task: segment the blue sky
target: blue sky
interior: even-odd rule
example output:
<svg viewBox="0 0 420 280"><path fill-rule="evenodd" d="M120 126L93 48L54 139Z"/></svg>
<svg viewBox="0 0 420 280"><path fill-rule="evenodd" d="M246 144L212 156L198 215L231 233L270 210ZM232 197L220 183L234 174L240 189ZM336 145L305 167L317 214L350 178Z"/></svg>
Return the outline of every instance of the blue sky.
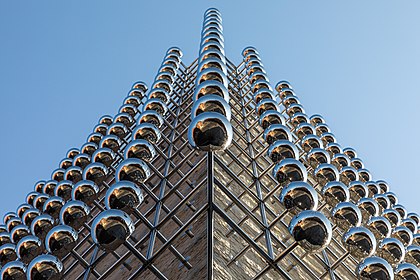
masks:
<svg viewBox="0 0 420 280"><path fill-rule="evenodd" d="M38 180L48 179L69 148L81 146L102 115L116 113L133 82L140 79L150 84L168 47L176 44L184 50L184 62L188 64L198 55L202 14L209 7L216 7L223 13L226 55L235 62L240 62L242 48L253 44L259 51L272 84L285 79L290 81L309 115L317 113L322 114L341 145L354 147L375 178L386 180L408 210L420 213L420 185L417 180L419 173L417 165L420 155L416 140L420 138L420 131L417 127L420 116L420 52L419 19L420 1L172 1L52 1L1 1L0 6L0 89L1 147L0 173L1 183L0 214L15 210Z"/></svg>

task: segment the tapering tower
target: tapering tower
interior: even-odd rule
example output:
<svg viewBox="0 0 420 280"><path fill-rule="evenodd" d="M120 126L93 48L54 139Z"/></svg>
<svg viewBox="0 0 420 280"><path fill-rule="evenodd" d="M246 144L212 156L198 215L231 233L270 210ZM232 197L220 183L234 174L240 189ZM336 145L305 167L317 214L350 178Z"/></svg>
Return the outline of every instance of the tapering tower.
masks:
<svg viewBox="0 0 420 280"><path fill-rule="evenodd" d="M205 11L198 57L187 67L182 61L182 51L174 46L168 50L149 90L144 82L135 82L115 117L104 115L80 149L70 149L50 178L38 182L15 212L6 213L0 229L0 259L2 279L361 279L420 279L420 252L419 215L407 212L385 181L373 179L354 149L340 147L322 116L315 115L308 117L290 83L282 81L272 87L258 51L253 47L243 49L243 61L236 65L225 56L222 17L217 8Z"/></svg>

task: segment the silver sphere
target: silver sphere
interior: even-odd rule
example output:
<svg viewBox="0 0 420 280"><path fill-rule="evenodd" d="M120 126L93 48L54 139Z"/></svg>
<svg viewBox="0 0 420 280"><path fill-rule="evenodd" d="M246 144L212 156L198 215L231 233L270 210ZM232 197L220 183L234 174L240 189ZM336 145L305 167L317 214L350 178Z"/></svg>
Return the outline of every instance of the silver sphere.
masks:
<svg viewBox="0 0 420 280"><path fill-rule="evenodd" d="M87 154L83 153L79 153L73 160L73 165L76 166L77 166L83 169L89 164L91 163L91 156Z"/></svg>
<svg viewBox="0 0 420 280"><path fill-rule="evenodd" d="M42 180L37 182L36 182L34 186L34 191L39 193L43 192L43 188L46 182Z"/></svg>
<svg viewBox="0 0 420 280"><path fill-rule="evenodd" d="M13 228L15 228L17 226L22 224L22 220L16 216L17 217L13 217L9 219L8 220L6 224L6 225L8 232L12 232Z"/></svg>
<svg viewBox="0 0 420 280"><path fill-rule="evenodd" d="M68 225L76 229L79 229L87 220L90 214L90 209L84 202L75 200L69 200L62 208L60 214L60 223L64 225Z"/></svg>
<svg viewBox="0 0 420 280"><path fill-rule="evenodd" d="M331 213L332 219L336 225L340 228L344 230L349 230L349 228L354 227L358 227L361 225L362 219L362 215L360 210L357 206L350 202L340 202L332 209Z"/></svg>
<svg viewBox="0 0 420 280"><path fill-rule="evenodd" d="M350 194L350 198L355 202L359 201L362 198L366 198L368 195L368 190L365 184L366 183L364 183L360 181L354 181L349 183L348 187Z"/></svg>
<svg viewBox="0 0 420 280"><path fill-rule="evenodd" d="M156 111L158 113L162 116L164 116L168 110L167 106L166 105L162 100L157 98L152 98L154 99L148 99L144 105L143 107L143 111L152 110Z"/></svg>
<svg viewBox="0 0 420 280"><path fill-rule="evenodd" d="M256 111L258 116L262 116L262 115L264 112L272 110L277 111L281 111L276 101L271 99L262 99L256 106Z"/></svg>
<svg viewBox="0 0 420 280"><path fill-rule="evenodd" d="M121 146L122 142L120 138L118 136L114 135L108 135L103 137L99 144L99 147L106 148L108 148L115 152L118 152ZM93 155L94 151L92 154Z"/></svg>
<svg viewBox="0 0 420 280"><path fill-rule="evenodd" d="M33 206L29 204L25 203L24 203L20 205L19 205L16 211L17 216L22 219L23 216L25 212L29 209L33 208Z"/></svg>
<svg viewBox="0 0 420 280"><path fill-rule="evenodd" d="M377 202L380 209L380 212L382 212L386 209L390 208L391 206L391 204L387 196L383 194L377 194L373 196L373 199Z"/></svg>
<svg viewBox="0 0 420 280"><path fill-rule="evenodd" d="M295 181L297 182L292 182L282 189L280 196L280 201L288 211L295 215L304 210L316 210L318 206L318 197L317 193L313 187L307 183L300 181Z"/></svg>
<svg viewBox="0 0 420 280"><path fill-rule="evenodd" d="M81 148L82 153L89 155L92 155L94 151L98 148L98 145L97 144L92 142L87 142L89 143L85 143Z"/></svg>
<svg viewBox="0 0 420 280"><path fill-rule="evenodd" d="M114 124L123 124L125 128L125 130L122 126L116 126L112 125L109 127L113 127L116 129L119 127L118 129L122 128L122 129L127 131L125 132L128 132L128 128L132 126L135 122L132 116L128 113L120 113L116 115L114 119ZM135 111L130 113L132 113L137 112L137 108L136 108L133 106L130 108ZM131 106L129 105L124 105L120 108L123 109L128 107L126 106ZM120 132L116 133L114 134L120 137L122 136L120 135L118 135ZM115 133L109 133L109 134L113 134ZM115 130L114 130L115 132L117 131Z"/></svg>
<svg viewBox="0 0 420 280"><path fill-rule="evenodd" d="M345 166L344 168L343 166L340 172L340 181L341 181L347 185L354 181L358 181L359 177L357 170L353 167L349 166Z"/></svg>
<svg viewBox="0 0 420 280"><path fill-rule="evenodd" d="M304 165L300 161L295 159L288 158L283 160L276 164L273 170L273 176L277 181L280 185L284 186L292 182L297 181L307 181L307 171Z"/></svg>
<svg viewBox="0 0 420 280"><path fill-rule="evenodd" d="M361 198L357 203L357 205L361 211L363 219L364 220L366 221L370 219L370 217L374 216L378 216L379 212L379 207L376 201L371 198Z"/></svg>
<svg viewBox="0 0 420 280"><path fill-rule="evenodd" d="M333 207L337 204L341 202L348 202L350 197L349 192L347 186L342 183L343 182L335 181L330 181L322 188L321 192L327 204Z"/></svg>
<svg viewBox="0 0 420 280"><path fill-rule="evenodd" d="M316 148L323 148L324 146L321 140L318 136L310 134L303 137L301 141L301 145L304 151L308 153L309 152L313 149Z"/></svg>
<svg viewBox="0 0 420 280"><path fill-rule="evenodd" d="M30 263L27 268L27 272L26 274L28 279L37 280L59 280L63 279L63 273L64 269L63 265L60 260L56 257L52 255L47 254L43 254L33 259Z"/></svg>
<svg viewBox="0 0 420 280"><path fill-rule="evenodd" d="M41 215L41 211L35 208L31 208L26 211L25 212L22 218L23 223L28 226L31 226L32 221L37 217L40 215Z"/></svg>
<svg viewBox="0 0 420 280"><path fill-rule="evenodd" d="M204 112L193 119L189 127L188 132L188 137L190 145L195 148L205 151L212 151L223 150L230 146L233 136L232 126L226 117L221 114L213 112Z"/></svg>
<svg viewBox="0 0 420 280"><path fill-rule="evenodd" d="M112 149L104 147L104 148L97 149L92 156L92 161L95 162L104 164L107 167L111 166L114 162L116 157L115 153Z"/></svg>
<svg viewBox="0 0 420 280"><path fill-rule="evenodd" d="M344 234L342 238L342 242L344 246L351 255L359 261L365 258L373 255L376 249L377 243L374 235L371 231L364 227L352 227Z"/></svg>
<svg viewBox="0 0 420 280"><path fill-rule="evenodd" d="M89 206L92 206L94 201L97 199L99 192L99 188L93 181L87 180L82 180L75 184L73 189L72 192L72 200L79 200L83 202Z"/></svg>
<svg viewBox="0 0 420 280"><path fill-rule="evenodd" d="M0 246L0 264L3 266L7 263L11 261L15 261L17 258L16 252L15 248L16 249L15 245L14 245L10 243L6 243L6 244Z"/></svg>
<svg viewBox="0 0 420 280"><path fill-rule="evenodd" d="M139 159L135 158L130 158L121 162L116 169L116 173L115 177L117 182L123 180L130 181L134 183L139 184L143 183L150 175L150 169L147 164L143 161Z"/></svg>
<svg viewBox="0 0 420 280"><path fill-rule="evenodd" d="M53 227L55 223L55 219L49 215L47 214L43 214L38 216L32 221L31 226L31 231L32 235L36 236L42 240L44 240L47 234Z"/></svg>
<svg viewBox="0 0 420 280"><path fill-rule="evenodd" d="M153 144L155 144L159 141L161 137L161 133L158 128L154 125L150 123L141 123L133 129L133 133L132 134L133 140L138 139L144 139L148 141Z"/></svg>
<svg viewBox="0 0 420 280"><path fill-rule="evenodd" d="M20 224L16 226L15 226L10 233L10 237L13 243L15 244L19 242L22 238L31 234L30 230L26 225Z"/></svg>
<svg viewBox="0 0 420 280"><path fill-rule="evenodd" d="M71 192L73 187L73 183L72 182L67 180L62 180L64 181L59 182L54 192L54 195L62 198L66 201L70 199L71 197Z"/></svg>
<svg viewBox="0 0 420 280"><path fill-rule="evenodd" d="M268 128L271 125L276 124L280 124L284 125L285 124L285 120L283 116L280 112L273 110L267 110L269 111L265 111L259 118L259 123L263 128L264 129Z"/></svg>
<svg viewBox="0 0 420 280"><path fill-rule="evenodd" d="M298 113L293 114L290 118L290 123L291 123L293 127L297 127L300 123L308 123L309 121L309 119L306 114L298 112Z"/></svg>
<svg viewBox="0 0 420 280"><path fill-rule="evenodd" d="M110 125L113 123L113 119L112 117L108 115L106 115L102 116L99 120L98 123L103 124L105 124L109 126Z"/></svg>
<svg viewBox="0 0 420 280"><path fill-rule="evenodd" d="M406 208L402 205L401 204L397 204L392 206L392 209L396 210L399 214L401 219L403 219L407 218L407 212ZM387 193L388 199L390 196L388 194L390 193Z"/></svg>
<svg viewBox="0 0 420 280"><path fill-rule="evenodd" d="M149 123L154 125L158 128L162 126L164 123L162 116L155 111L153 110L146 110L148 111L144 111L139 117L137 123L139 125L142 123Z"/></svg>
<svg viewBox="0 0 420 280"><path fill-rule="evenodd" d="M10 236L11 235L7 232L1 232L0 235L0 246L10 243L12 243Z"/></svg>
<svg viewBox="0 0 420 280"><path fill-rule="evenodd" d="M406 218L401 221L401 226L404 226L407 227L414 235L417 231L418 224L412 219L410 218Z"/></svg>
<svg viewBox="0 0 420 280"><path fill-rule="evenodd" d="M277 163L284 159L289 158L295 159L298 160L299 158L299 152L295 144L287 140L277 140L272 144L271 144L267 152L268 155L273 162L273 163Z"/></svg>
<svg viewBox="0 0 420 280"><path fill-rule="evenodd" d="M37 237L32 235L28 235L20 240L17 244L16 247L16 252L18 257L23 263L27 264L34 259L34 258L42 253L43 249L41 240Z"/></svg>
<svg viewBox="0 0 420 280"><path fill-rule="evenodd" d="M94 242L107 251L113 251L117 249L120 245L124 243L133 232L134 230L134 224L128 214L120 210L113 209L109 210L106 210L100 213L94 220L92 224L91 231L91 235Z"/></svg>
<svg viewBox="0 0 420 280"><path fill-rule="evenodd" d="M41 211L43 210L44 203L48 200L50 196L46 194L41 193L37 195L36 195L34 199L33 200L33 206L37 209Z"/></svg>
<svg viewBox="0 0 420 280"><path fill-rule="evenodd" d="M70 182L76 183L81 180L82 180L82 176L83 172L82 168L77 166L72 166L68 168L67 167L65 174L65 180L72 181Z"/></svg>
<svg viewBox="0 0 420 280"><path fill-rule="evenodd" d="M266 128L264 132L263 137L266 142L271 145L272 144L276 141L279 140L287 140L292 141L292 136L289 129L284 125L280 124L273 124Z"/></svg>
<svg viewBox="0 0 420 280"><path fill-rule="evenodd" d="M392 265L396 265L401 262L402 262L405 256L405 249L403 243L399 240L395 238L384 238L379 244L377 254L380 257L384 259Z"/></svg>
<svg viewBox="0 0 420 280"><path fill-rule="evenodd" d="M367 169L359 169L358 171L360 180L364 182L367 182L372 180L372 177L370 173Z"/></svg>
<svg viewBox="0 0 420 280"><path fill-rule="evenodd" d="M317 181L321 186L325 186L327 183L336 181L338 182L339 177L339 173L337 169L334 165L326 163L322 163L324 164L320 164L314 171L314 174Z"/></svg>
<svg viewBox="0 0 420 280"><path fill-rule="evenodd" d="M315 169L321 164L326 163L330 163L330 156L328 152L323 149L319 148L315 148L311 150L310 150L307 155L306 158L309 163L310 166Z"/></svg>
<svg viewBox="0 0 420 280"><path fill-rule="evenodd" d="M420 269L416 266L410 263L400 263L395 269L395 280L420 280Z"/></svg>
<svg viewBox="0 0 420 280"><path fill-rule="evenodd" d="M301 246L310 253L322 251L330 243L332 236L332 228L330 223L326 217L321 213L317 211L305 210L294 216L290 223L288 228L290 233L298 243Z"/></svg>
<svg viewBox="0 0 420 280"><path fill-rule="evenodd" d="M27 280L26 275L26 266L20 261L11 261L4 265L1 269L0 275L0 279L7 280Z"/></svg>
<svg viewBox="0 0 420 280"><path fill-rule="evenodd" d="M297 138L302 139L307 135L311 135L315 134L315 133L314 129L312 125L308 123L300 123L295 129L295 134L299 137Z"/></svg>
<svg viewBox="0 0 420 280"><path fill-rule="evenodd" d="M420 246L414 245L409 245L411 246L407 246L406 250L405 261L413 264L419 267L420 267Z"/></svg>
<svg viewBox="0 0 420 280"><path fill-rule="evenodd" d="M52 196L46 200L43 206L43 212L51 216L56 219L57 219L61 210L61 209L65 203L65 201L60 197L56 196Z"/></svg>
<svg viewBox="0 0 420 280"><path fill-rule="evenodd" d="M342 153L343 151L340 145L336 143L329 143L325 146L325 150L329 152L331 156L333 156L338 153Z"/></svg>
<svg viewBox="0 0 420 280"><path fill-rule="evenodd" d="M373 197L374 195L382 193L381 192L381 190L379 186L376 182L372 181L367 181L365 183L369 191L369 197Z"/></svg>
<svg viewBox="0 0 420 280"><path fill-rule="evenodd" d="M141 204L143 200L143 195L141 189L137 185L132 182L128 181L119 181L111 186L107 191L105 195L105 205L107 209L119 209L129 214Z"/></svg>
<svg viewBox="0 0 420 280"><path fill-rule="evenodd" d="M375 217L371 217L367 223L367 226L375 236L377 240L381 240L385 238L389 238L391 235L392 228L390 222L385 218L381 216L377 216Z"/></svg>
<svg viewBox="0 0 420 280"><path fill-rule="evenodd" d="M403 243L405 247L411 245L411 244L413 240L413 234L411 231L411 230L404 226L398 226L394 228L391 234L391 237L398 239Z"/></svg>
<svg viewBox="0 0 420 280"><path fill-rule="evenodd" d="M70 226L64 225L58 225L51 229L48 233L45 239L46 250L51 254L61 259L67 255L72 249L74 249L77 244L78 238L78 232Z"/></svg>
<svg viewBox="0 0 420 280"><path fill-rule="evenodd" d="M229 122L231 119L231 110L230 106L226 101L225 99L217 95L213 94L209 94L199 98L199 99L195 101L192 107L191 112L191 119L193 119L197 116L205 112L214 112L219 113L226 117L226 118Z"/></svg>
<svg viewBox="0 0 420 280"><path fill-rule="evenodd" d="M99 185L104 181L105 181L108 174L108 170L106 166L104 164L97 162L95 162L90 164L84 169L83 174L83 180L88 180L92 181L96 184Z"/></svg>
<svg viewBox="0 0 420 280"><path fill-rule="evenodd" d="M394 209L385 209L382 214L383 217L387 218L389 222L390 222L392 227L396 227L400 225L401 221L401 217L398 211Z"/></svg>
<svg viewBox="0 0 420 280"><path fill-rule="evenodd" d="M116 123L114 123L108 127L108 131L107 132L108 135L114 135L120 138L121 139L126 138L124 137L128 134L128 130L127 127L124 123L118 122ZM101 138L100 140L99 138L98 144L101 142L99 141L103 138L101 134Z"/></svg>
<svg viewBox="0 0 420 280"><path fill-rule="evenodd" d="M382 193L386 193L389 192L390 188L387 182L383 180L379 180L375 182L379 185L379 186L382 192Z"/></svg>
<svg viewBox="0 0 420 280"><path fill-rule="evenodd" d="M317 126L316 125L321 123L325 123L325 121L323 117L321 115L315 114L310 117L310 121L313 126Z"/></svg>
<svg viewBox="0 0 420 280"><path fill-rule="evenodd" d="M358 266L356 270L356 274L359 280L394 280L394 275L393 270L390 264L385 260L381 258L375 256L371 256L363 260Z"/></svg>
<svg viewBox="0 0 420 280"><path fill-rule="evenodd" d="M352 158L351 161L351 166L352 166L357 169L357 170L362 169L364 168L364 164L362 160L358 158Z"/></svg>
<svg viewBox="0 0 420 280"><path fill-rule="evenodd" d="M140 140L134 140L127 145L124 152L124 158L135 158L140 159L146 162L150 162L156 155L157 154L155 149L153 145L147 141L143 139L138 139Z"/></svg>

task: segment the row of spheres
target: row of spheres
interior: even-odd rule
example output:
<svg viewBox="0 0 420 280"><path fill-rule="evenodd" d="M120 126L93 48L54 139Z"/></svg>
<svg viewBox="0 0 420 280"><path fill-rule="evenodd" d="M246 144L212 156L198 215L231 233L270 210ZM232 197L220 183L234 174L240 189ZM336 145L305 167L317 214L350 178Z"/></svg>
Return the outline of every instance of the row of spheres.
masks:
<svg viewBox="0 0 420 280"><path fill-rule="evenodd" d="M291 131L285 124L285 119L281 113L262 63L256 49L252 47L248 47L243 52L244 61L249 79L250 89L256 104L255 109L259 118L259 122L264 130L264 139L270 145L268 149L268 155L275 165L273 171L273 175L282 189L280 200L291 213L295 215L289 225L289 231L297 242L293 246L298 244L309 252L317 252L323 250L329 243L332 237L332 228L330 223L326 217L320 212L316 211L318 204L318 199L316 191L312 186L307 183L307 170L301 161L299 161L299 151L297 146L293 142Z"/></svg>
<svg viewBox="0 0 420 280"><path fill-rule="evenodd" d="M327 205L333 208L331 212L331 218L340 229L347 231L343 236L343 244L355 259L360 260L372 256L376 249L376 243L379 242L377 254L390 264L395 266L404 260L411 263L402 265L406 269L398 269L398 275L416 274L417 279L419 271L412 268L420 264L420 257L419 236L417 235L417 245L411 245L413 238L413 234L416 234L419 220L418 215L411 213L409 219L405 210L401 205L396 205L397 199L395 195L389 191L388 185L383 181L373 182L368 171L363 168L363 162L357 158L355 151L351 148L341 149L321 116L317 115L307 118L302 105L287 82L280 82L276 87L296 136L300 139L302 148L306 153L306 160L321 188L321 192ZM358 270L359 277L369 279L365 272L370 268ZM382 267L384 262L379 261L377 266ZM366 227L360 227L363 221ZM391 279L393 273L388 273ZM373 259L378 261L377 256ZM404 217L401 221L400 215ZM372 277L378 275L373 273ZM383 216L378 216L381 212ZM372 268L372 263L368 262Z"/></svg>
<svg viewBox="0 0 420 280"><path fill-rule="evenodd" d="M93 241L107 251L113 251L125 241L134 230L134 225L129 215L144 200L139 185L151 174L147 164L157 153L153 146L160 138L159 126L163 124L162 116L166 111L166 107L182 54L178 48L170 48L167 53L151 90L136 124L134 119L138 113L138 108L143 102L147 88L143 81L134 84L119 113L113 118L109 116L102 117L85 145L80 150L72 149L67 153L67 157L60 163L60 168L52 172L52 180L46 182L42 181L35 184L35 191L27 195L27 202L18 207L16 213L7 213L4 218L5 225L0 227L0 261L2 266L1 275L2 279L61 279L64 268L60 260L73 250L77 244L79 229L86 226L90 213L90 207L94 205L100 190L99 186L107 179L108 171L121 158L116 170L115 183L107 189L105 196L106 210L97 215L91 225L91 234ZM132 141L127 142L127 137L131 135Z"/></svg>
<svg viewBox="0 0 420 280"><path fill-rule="evenodd" d="M189 143L195 148L205 151L225 150L231 143L233 134L230 122L231 116L231 109L229 103L229 98L226 62L224 50L224 43L222 21L220 13L217 9L212 9L207 10L204 16L204 21L201 36L201 42L199 54L199 62L197 71L196 86L193 96L193 103L191 115L192 120L188 132Z"/></svg>

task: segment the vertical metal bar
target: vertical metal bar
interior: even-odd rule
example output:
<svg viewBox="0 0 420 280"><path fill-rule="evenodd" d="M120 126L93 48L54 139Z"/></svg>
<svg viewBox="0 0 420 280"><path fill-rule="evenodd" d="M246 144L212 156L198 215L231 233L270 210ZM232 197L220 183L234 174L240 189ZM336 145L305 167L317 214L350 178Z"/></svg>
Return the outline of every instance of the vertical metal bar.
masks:
<svg viewBox="0 0 420 280"><path fill-rule="evenodd" d="M214 276L213 266L214 256L213 258L214 238L214 179L214 156L213 152L208 152L207 155L207 198L208 202L207 217L207 279L212 280Z"/></svg>

